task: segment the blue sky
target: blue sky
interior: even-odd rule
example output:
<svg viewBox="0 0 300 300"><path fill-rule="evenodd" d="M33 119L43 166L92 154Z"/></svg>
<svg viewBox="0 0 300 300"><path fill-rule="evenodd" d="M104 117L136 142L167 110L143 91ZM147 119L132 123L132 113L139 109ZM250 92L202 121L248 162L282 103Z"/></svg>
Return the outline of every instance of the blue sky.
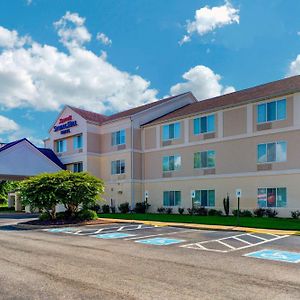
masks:
<svg viewBox="0 0 300 300"><path fill-rule="evenodd" d="M190 90L201 100L213 96L245 88L300 73L300 21L299 15L300 4L299 0L234 0L230 1L172 0L130 0L48 1L9 0L0 2L0 140L4 142L23 137L28 137L35 143L40 144L42 139L47 137L49 128L64 104L68 104L108 114L134 106L150 102L168 95ZM181 42L185 35L185 43Z"/></svg>

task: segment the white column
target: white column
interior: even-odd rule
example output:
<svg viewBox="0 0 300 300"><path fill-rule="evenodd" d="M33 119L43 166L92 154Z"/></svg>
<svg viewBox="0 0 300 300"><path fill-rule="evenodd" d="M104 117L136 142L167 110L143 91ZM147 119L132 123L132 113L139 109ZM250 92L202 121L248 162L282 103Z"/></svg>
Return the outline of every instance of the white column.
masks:
<svg viewBox="0 0 300 300"><path fill-rule="evenodd" d="M300 117L299 119L300 111L300 93L296 93L298 94L294 94L293 101L293 125L296 126L300 126ZM286 117L289 118L289 116Z"/></svg>
<svg viewBox="0 0 300 300"><path fill-rule="evenodd" d="M184 119L184 142L185 144L189 143L189 119Z"/></svg>

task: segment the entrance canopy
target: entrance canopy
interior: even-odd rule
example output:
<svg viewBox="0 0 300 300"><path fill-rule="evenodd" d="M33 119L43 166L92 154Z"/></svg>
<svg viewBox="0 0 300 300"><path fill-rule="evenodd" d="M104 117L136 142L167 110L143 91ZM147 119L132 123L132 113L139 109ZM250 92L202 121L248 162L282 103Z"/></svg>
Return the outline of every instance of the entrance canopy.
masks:
<svg viewBox="0 0 300 300"><path fill-rule="evenodd" d="M66 168L52 150L43 148L39 148L32 144L31 142L24 138L24 139L19 140L0 146L0 180L19 180L42 173L53 173Z"/></svg>

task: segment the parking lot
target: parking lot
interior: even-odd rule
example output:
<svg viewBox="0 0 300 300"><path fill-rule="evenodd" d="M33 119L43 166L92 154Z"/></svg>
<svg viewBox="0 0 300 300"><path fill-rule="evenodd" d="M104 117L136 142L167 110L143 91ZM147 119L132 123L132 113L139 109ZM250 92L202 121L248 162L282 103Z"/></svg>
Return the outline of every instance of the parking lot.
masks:
<svg viewBox="0 0 300 300"><path fill-rule="evenodd" d="M169 226L159 227L146 224L111 223L91 226L77 226L30 230L8 230L6 226L0 226L0 299L200 299L299 299L300 291L300 265L298 255L300 251L300 237L294 236L267 234L268 233L199 230Z"/></svg>

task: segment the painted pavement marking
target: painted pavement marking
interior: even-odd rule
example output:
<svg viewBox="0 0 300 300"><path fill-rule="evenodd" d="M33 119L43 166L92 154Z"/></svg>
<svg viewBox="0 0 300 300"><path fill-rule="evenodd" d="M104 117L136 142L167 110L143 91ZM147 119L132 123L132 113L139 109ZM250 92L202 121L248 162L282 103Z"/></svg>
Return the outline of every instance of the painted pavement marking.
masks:
<svg viewBox="0 0 300 300"><path fill-rule="evenodd" d="M115 233L107 233L95 235L91 236L93 237L103 239L116 239L128 237L130 236L134 236L133 234L129 234L125 233L113 232Z"/></svg>
<svg viewBox="0 0 300 300"><path fill-rule="evenodd" d="M271 260L284 262L293 263L299 263L300 261L300 253L294 252L284 251L278 250L264 249L262 250L246 254L243 256L250 257L261 259Z"/></svg>
<svg viewBox="0 0 300 300"><path fill-rule="evenodd" d="M125 239L125 240L129 240L142 239L148 238L161 236L177 234L182 233L184 233L198 231L198 230L191 229L189 230L184 230L172 232L164 233L155 234L151 235L142 236L138 236L130 238Z"/></svg>
<svg viewBox="0 0 300 300"><path fill-rule="evenodd" d="M216 252L225 253L244 249L260 245L288 237L290 235L279 236L272 234L270 234L270 239L264 238L260 236L258 236L258 234L242 233L244 234L240 234L233 236L218 239L202 241L194 243L183 245L179 247L181 247L199 250L209 251ZM239 247L235 247L231 245L228 243L230 239L234 239L246 245ZM247 237L251 237L256 239L260 241L252 243L246 240ZM224 248L224 251L223 249L219 249L215 247L208 247L211 245L218 245ZM263 234L266 236L269 234Z"/></svg>
<svg viewBox="0 0 300 300"><path fill-rule="evenodd" d="M140 243L149 245L153 245L162 246L174 244L185 242L185 240L177 239L172 239L166 238L160 237L162 238L157 237L155 238L154 238L139 240L135 241L136 243Z"/></svg>
<svg viewBox="0 0 300 300"><path fill-rule="evenodd" d="M63 228L58 228L42 229L45 231L55 233L62 233L60 232L67 233L73 233L79 230L77 229L79 228L69 227L65 227Z"/></svg>

